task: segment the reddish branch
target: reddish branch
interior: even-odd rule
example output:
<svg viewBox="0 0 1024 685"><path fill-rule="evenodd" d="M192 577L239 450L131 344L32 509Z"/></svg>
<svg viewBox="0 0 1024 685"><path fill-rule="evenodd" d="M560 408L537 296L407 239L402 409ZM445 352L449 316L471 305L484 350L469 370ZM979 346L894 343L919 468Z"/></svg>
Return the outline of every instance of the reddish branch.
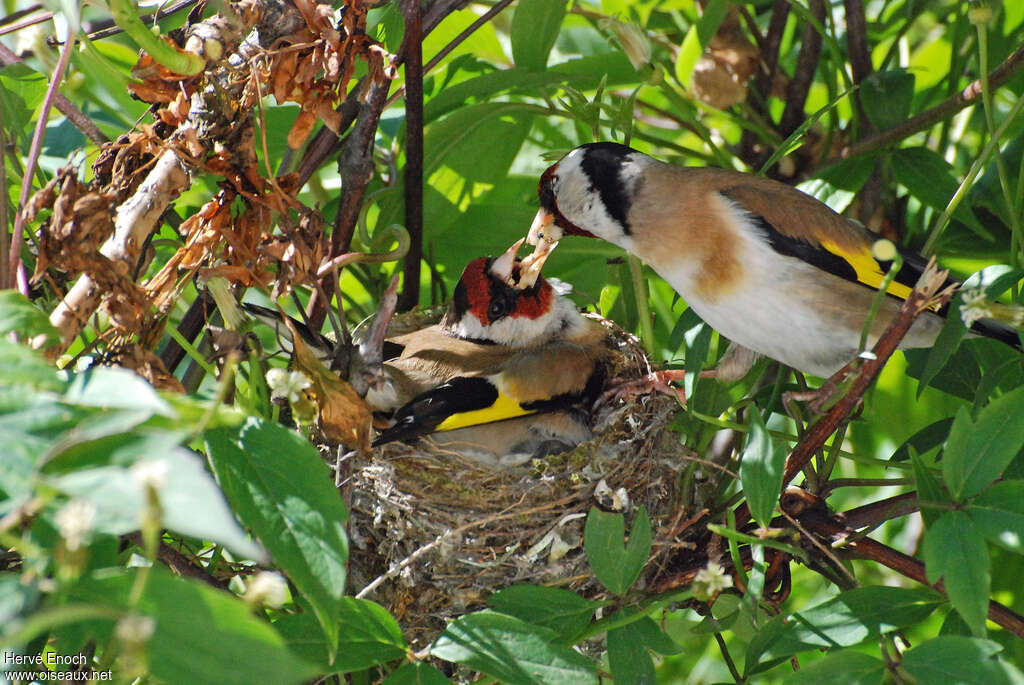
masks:
<svg viewBox="0 0 1024 685"><path fill-rule="evenodd" d="M894 320L879 339L872 351L874 358L852 362L830 379L823 391L859 367L859 371L846 392L822 418L808 430L790 454L786 463L783 487L789 483L824 445L826 440L852 412L898 346L918 315L931 305L944 304L951 298L953 291L950 287L938 292L945 284L948 272L937 270L933 262L925 271L915 289L906 300Z"/></svg>
<svg viewBox="0 0 1024 685"><path fill-rule="evenodd" d="M421 33L422 23L420 0L406 0L404 10L406 41L405 57L406 91L405 98L406 124L406 141L404 179L405 224L410 238L410 246L404 262L403 275L403 289L397 305L400 311L409 311L419 303L420 270L422 255L423 221L423 94L423 71Z"/></svg>
<svg viewBox="0 0 1024 685"><path fill-rule="evenodd" d="M799 495L789 492L781 501L782 510L797 520L805 529L830 545L839 542L844 543L842 547L863 559L879 563L906 577L945 594L943 582L930 583L927 578L924 564L912 557L867 537L858 537L856 530L850 527L842 516L830 516L824 501L805 491L800 491ZM989 601L988 618L1019 638L1024 639L1024 618L998 602Z"/></svg>
<svg viewBox="0 0 1024 685"><path fill-rule="evenodd" d="M785 108L778 127L782 134L787 137L793 133L805 119L805 105L810 88L813 83L820 56L823 38L821 33L824 29L826 18L826 9L824 0L810 0L810 12L817 21L817 26L810 22L805 24L797 63L794 74L787 87Z"/></svg>
<svg viewBox="0 0 1024 685"><path fill-rule="evenodd" d="M961 110L975 103L981 96L981 79L974 81L961 91L936 106L922 112L894 127L845 147L837 158L829 160L829 164L894 145L910 136L952 116ZM992 89L1000 87L1017 74L1024 65L1024 46L1021 46L989 74L988 80Z"/></svg>

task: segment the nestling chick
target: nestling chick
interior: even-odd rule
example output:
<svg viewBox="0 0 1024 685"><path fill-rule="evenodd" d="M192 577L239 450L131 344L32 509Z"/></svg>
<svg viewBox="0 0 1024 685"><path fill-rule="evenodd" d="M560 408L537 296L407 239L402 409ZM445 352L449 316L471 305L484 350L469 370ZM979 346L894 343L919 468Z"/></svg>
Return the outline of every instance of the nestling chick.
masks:
<svg viewBox="0 0 1024 685"><path fill-rule="evenodd" d="M539 249L523 261L544 260L564 234L605 239L650 264L708 324L736 344L813 375L827 378L856 356L873 298L892 262L877 260L872 253L874 234L801 191L770 179L729 170L673 166L614 142L586 144L573 150L543 173L538 190L541 205L527 239ZM868 343L872 346L909 294L927 262L917 254L902 251L903 263L871 328ZM903 348L930 347L942 326L945 312L926 312L918 318L902 342ZM1021 347L1016 332L993 323L977 322L972 331Z"/></svg>
<svg viewBox="0 0 1024 685"><path fill-rule="evenodd" d="M571 301L539 275L544 259L535 259L524 269L515 261L521 239L499 258L478 258L466 265L447 311L439 324L388 339L383 348L392 355L382 361L381 382L371 383L364 398L377 415L391 422L374 441L374 446L396 440L408 441L429 434L432 441L468 457L498 465L509 465L535 457L564 451L591 437L588 421L589 408L604 387L606 362L612 350L604 326L582 315ZM276 312L245 305L254 315L280 320ZM323 342L323 338L296 327L311 346Z"/></svg>
<svg viewBox="0 0 1024 685"><path fill-rule="evenodd" d="M462 453L495 455L502 464L566 450L590 437L586 411L601 390L605 379L604 365L610 351L605 327L581 314L570 300L555 290L539 273L543 262L533 261L529 269L521 269L514 259L522 240L497 259L478 258L467 265L455 290L450 306L440 324L389 340L402 348L400 355L383 363L388 380L382 391L370 390L366 400L378 412L393 412L395 424L382 432L375 444L432 433L432 440Z"/></svg>

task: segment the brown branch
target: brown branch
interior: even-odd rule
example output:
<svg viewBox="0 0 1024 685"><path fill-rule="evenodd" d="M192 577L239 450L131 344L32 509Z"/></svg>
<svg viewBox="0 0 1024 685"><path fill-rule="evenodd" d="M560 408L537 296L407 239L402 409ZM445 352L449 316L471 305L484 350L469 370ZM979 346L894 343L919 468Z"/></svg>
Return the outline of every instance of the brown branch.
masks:
<svg viewBox="0 0 1024 685"><path fill-rule="evenodd" d="M798 520L802 526L815 535L831 543L843 542L843 548L863 559L879 563L908 578L946 594L943 582L929 583L924 564L918 560L870 538L857 536L856 531L848 527L842 518L830 515L824 501L802 490L798 495L792 492L782 498L781 505L784 512ZM1024 640L1024 618L998 602L989 600L988 618L1019 638Z"/></svg>
<svg viewBox="0 0 1024 685"><path fill-rule="evenodd" d="M510 4L514 0L501 0L492 7L454 38L432 57L423 68L423 73L428 73L458 46ZM388 98L387 105L389 106L404 94L406 88L400 87Z"/></svg>
<svg viewBox="0 0 1024 685"><path fill-rule="evenodd" d="M307 148L302 161L298 167L300 186L305 184L311 176L320 166L340 152L344 146L341 136L352 124L360 112L358 99L358 95L363 92L365 85L365 76L351 90L346 100L339 108L342 115L342 122L338 127L338 134L324 127L319 130ZM466 0L445 0L433 3L423 18L421 39L426 36L439 25L448 14L466 3ZM424 69L428 71L448 52L463 41L484 23L481 18L451 41ZM385 101L385 108L401 97L401 89ZM402 66L404 59L404 52L400 50L394 63L395 68ZM499 4L502 8L512 1L503 0ZM488 19L494 14L493 9L484 15Z"/></svg>
<svg viewBox="0 0 1024 685"><path fill-rule="evenodd" d="M420 0L406 0L404 11L406 41L405 60L406 89L405 104L406 148L405 152L404 185L405 225L410 241L403 268L403 289L398 302L398 310L409 311L419 303L419 295L423 234L423 165L424 161L423 118L423 72L421 32L422 20Z"/></svg>
<svg viewBox="0 0 1024 685"><path fill-rule="evenodd" d="M810 88L813 83L820 57L823 39L819 28L808 21L804 27L798 59L793 76L788 85L786 95L786 104L778 127L783 136L790 136L805 119L805 105ZM817 20L821 28L825 26L826 10L824 0L810 0L809 5L810 12Z"/></svg>
<svg viewBox="0 0 1024 685"><path fill-rule="evenodd" d="M975 103L981 96L981 79L972 82L962 90L941 103L912 117L903 123L843 148L838 157L828 160L823 167L849 158L883 149L898 143L907 137L954 115L961 110ZM1021 46L988 75L989 84L992 89L999 88L1017 74L1024 65L1024 46Z"/></svg>
<svg viewBox="0 0 1024 685"><path fill-rule="evenodd" d="M910 514L919 510L919 506L916 492L910 492L860 506L836 515L849 529L859 529L874 526L882 522Z"/></svg>
<svg viewBox="0 0 1024 685"><path fill-rule="evenodd" d="M21 258L21 250L25 227L25 212L32 189L32 180L41 151L50 109L54 102L58 86L63 79L65 71L69 63L74 44L73 40L67 43L61 51L59 59L40 109L39 117L33 135L21 185L18 206L14 219L13 233L8 258L7 283L0 283L0 288L10 288L16 285L23 294L28 295L28 284ZM1 157L0 163L4 163Z"/></svg>
<svg viewBox="0 0 1024 685"><path fill-rule="evenodd" d="M859 84L871 74L873 70L868 40L865 13L862 0L844 0L846 27L847 46L850 58L853 80L855 84Z"/></svg>
<svg viewBox="0 0 1024 685"><path fill-rule="evenodd" d="M827 414L807 431L788 457L786 464L783 487L789 483L824 445L826 440L853 411L859 403L863 395L879 374L889 358L893 354L918 315L939 297L947 301L952 295L950 288L938 294L939 289L945 284L946 271L939 271L932 262L922 276L915 289L903 304L896 317L879 339L873 350L873 358L852 362L830 379L825 387L833 385L854 369L857 364L861 364L858 375L853 380L848 391L840 398Z"/></svg>
<svg viewBox="0 0 1024 685"><path fill-rule="evenodd" d="M767 32L763 40L758 42L762 63L756 74L751 92L756 96L749 99L749 106L758 114L763 115L767 114L767 103L771 93L777 72L780 49L790 9L788 0L773 0L772 13ZM749 129L745 129L742 134L739 149L741 158L752 167L760 167L771 153L761 149L760 141L757 134Z"/></svg>

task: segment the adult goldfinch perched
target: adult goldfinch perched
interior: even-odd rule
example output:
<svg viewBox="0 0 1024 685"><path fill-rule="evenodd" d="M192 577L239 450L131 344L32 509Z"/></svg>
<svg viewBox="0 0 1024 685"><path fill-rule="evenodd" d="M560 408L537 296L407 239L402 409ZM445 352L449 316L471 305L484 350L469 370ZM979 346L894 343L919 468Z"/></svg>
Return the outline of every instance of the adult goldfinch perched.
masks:
<svg viewBox="0 0 1024 685"><path fill-rule="evenodd" d="M521 269L515 258L522 239L497 259L483 258L472 260L462 273L447 311L439 324L388 339L384 349L392 356L384 360L378 382L369 384L365 401L391 425L382 430L374 445L431 434L432 441L472 458L505 465L535 456L564 451L591 437L587 419L590 406L603 389L606 363L611 352L605 327L581 314L572 302L539 275L543 260L532 260L529 268Z"/></svg>
<svg viewBox="0 0 1024 685"><path fill-rule="evenodd" d="M760 176L713 168L692 168L669 165L621 144L602 142L576 147L542 174L538 190L541 205L527 239L539 249L524 261L543 260L563 235L598 237L617 245L651 265L710 326L736 344L815 376L828 377L856 356L873 298L891 263L874 258L871 247L877 238L870 231L795 188ZM914 253L902 252L903 263L870 330L869 345L881 334L917 281L926 261ZM926 312L917 319L901 344L907 348L931 346L943 324L943 312ZM1019 346L1019 340L1013 331L979 322L971 330Z"/></svg>

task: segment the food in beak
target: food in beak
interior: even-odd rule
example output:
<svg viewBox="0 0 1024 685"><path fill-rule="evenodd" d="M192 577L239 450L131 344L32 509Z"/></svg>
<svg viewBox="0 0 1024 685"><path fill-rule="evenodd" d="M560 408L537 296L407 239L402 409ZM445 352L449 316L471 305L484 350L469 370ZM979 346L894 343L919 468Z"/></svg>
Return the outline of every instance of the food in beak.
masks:
<svg viewBox="0 0 1024 685"><path fill-rule="evenodd" d="M527 239L524 238L517 241L499 257L493 261L489 269L492 275L513 287L519 287L514 276L516 261L516 257L518 250Z"/></svg>

